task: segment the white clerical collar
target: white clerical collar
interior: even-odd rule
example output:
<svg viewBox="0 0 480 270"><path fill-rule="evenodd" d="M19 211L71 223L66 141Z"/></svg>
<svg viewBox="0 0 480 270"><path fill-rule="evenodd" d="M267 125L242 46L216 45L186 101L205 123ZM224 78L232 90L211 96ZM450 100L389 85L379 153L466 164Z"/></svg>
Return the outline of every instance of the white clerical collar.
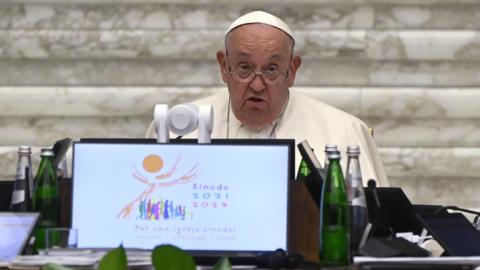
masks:
<svg viewBox="0 0 480 270"><path fill-rule="evenodd" d="M289 103L289 95L284 108L283 109L278 118L277 118L271 123L267 125L261 129L252 129L247 127L236 118L231 107L231 103L229 99L228 105L227 122L226 139L230 138L263 139L275 139L276 135L275 133L278 125L279 125Z"/></svg>
<svg viewBox="0 0 480 270"><path fill-rule="evenodd" d="M230 121L229 125L230 127L226 138L247 138L245 139L275 138L274 128L275 128L278 122L278 119L261 129L251 129L244 125L234 116L233 112L230 108L230 117Z"/></svg>

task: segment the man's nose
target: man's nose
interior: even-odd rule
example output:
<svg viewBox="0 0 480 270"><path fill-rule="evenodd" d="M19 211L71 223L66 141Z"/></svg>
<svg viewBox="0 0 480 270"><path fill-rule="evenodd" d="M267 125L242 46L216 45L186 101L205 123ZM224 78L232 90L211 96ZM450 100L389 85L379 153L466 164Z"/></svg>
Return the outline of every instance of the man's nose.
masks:
<svg viewBox="0 0 480 270"><path fill-rule="evenodd" d="M254 74L254 78L252 80L249 85L252 90L256 92L259 92L264 90L266 86L264 82L264 79L262 73L258 72L259 73L255 72Z"/></svg>

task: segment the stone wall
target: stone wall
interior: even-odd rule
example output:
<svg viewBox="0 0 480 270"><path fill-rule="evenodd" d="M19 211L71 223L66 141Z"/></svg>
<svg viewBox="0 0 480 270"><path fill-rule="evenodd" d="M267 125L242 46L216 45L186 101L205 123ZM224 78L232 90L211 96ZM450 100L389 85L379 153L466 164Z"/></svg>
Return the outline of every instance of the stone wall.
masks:
<svg viewBox="0 0 480 270"><path fill-rule="evenodd" d="M231 1L145 0L141 1L125 0L9 0L0 2L0 169L0 179L14 178L17 145L47 146L64 137L141 137L145 132L156 103L178 104L224 90L215 61L215 51L221 47L224 31L235 18L251 10L262 9L280 16L291 26L297 37L297 52L303 56L304 61L297 78L297 89L358 116L376 131L376 138L391 184L402 187L415 203L457 204L466 207L480 207L480 169L480 0L299 0Z"/></svg>

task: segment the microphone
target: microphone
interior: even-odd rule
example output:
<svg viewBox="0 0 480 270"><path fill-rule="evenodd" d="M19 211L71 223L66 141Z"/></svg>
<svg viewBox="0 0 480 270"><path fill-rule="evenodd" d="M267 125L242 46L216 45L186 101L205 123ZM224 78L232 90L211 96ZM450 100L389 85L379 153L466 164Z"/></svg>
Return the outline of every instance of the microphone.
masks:
<svg viewBox="0 0 480 270"><path fill-rule="evenodd" d="M388 222L388 219L383 212L379 197L378 192L376 185L376 182L373 178L367 181L367 185L370 190L373 197L374 204L374 208L371 212L373 218L372 223L373 236L381 235L385 236L387 235L394 236L395 234Z"/></svg>
<svg viewBox="0 0 480 270"><path fill-rule="evenodd" d="M377 191L376 186L376 181L373 179L369 179L367 183L368 189L369 187L372 191L374 198L375 202L375 206L377 209L381 209L381 206Z"/></svg>

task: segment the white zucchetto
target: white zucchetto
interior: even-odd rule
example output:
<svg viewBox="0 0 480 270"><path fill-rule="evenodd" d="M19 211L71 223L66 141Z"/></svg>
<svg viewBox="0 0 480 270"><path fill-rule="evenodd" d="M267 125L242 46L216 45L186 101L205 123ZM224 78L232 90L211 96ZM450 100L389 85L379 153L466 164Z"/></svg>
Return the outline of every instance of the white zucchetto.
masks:
<svg viewBox="0 0 480 270"><path fill-rule="evenodd" d="M294 42L295 40L293 34L288 25L281 19L269 13L262 11L253 11L242 16L238 18L231 24L226 33L227 34L236 28L243 25L256 23L260 23L272 26L281 30L291 37Z"/></svg>

